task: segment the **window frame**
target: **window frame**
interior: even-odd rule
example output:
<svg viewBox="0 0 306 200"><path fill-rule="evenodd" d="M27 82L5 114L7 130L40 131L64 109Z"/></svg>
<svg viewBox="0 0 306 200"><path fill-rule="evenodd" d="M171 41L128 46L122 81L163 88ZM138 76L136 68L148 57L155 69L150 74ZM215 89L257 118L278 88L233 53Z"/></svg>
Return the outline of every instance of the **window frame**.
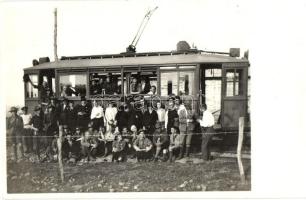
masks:
<svg viewBox="0 0 306 200"><path fill-rule="evenodd" d="M247 86L244 85L245 82L248 77L247 76L247 72L248 72L247 68L248 66L243 63L228 63L227 65L223 64L222 76L222 80L224 88L222 89L223 97L223 98L230 99L238 99L245 98L247 94ZM228 70L234 70L236 73L236 70L242 70L242 76L240 80L242 83L241 94L231 96L227 96L227 79L226 74ZM234 76L234 79L236 79L236 76ZM233 92L235 92L234 90L234 86L233 88ZM239 81L238 82L239 84ZM238 92L239 94L239 91Z"/></svg>
<svg viewBox="0 0 306 200"><path fill-rule="evenodd" d="M194 76L192 81L194 82L193 85L193 86L189 95L194 96L196 96L195 80L196 74L197 65L195 64L179 64L179 65L172 66L174 65L160 66L159 69L159 74L160 78L162 73L176 72L177 74L177 88L176 95L179 95L180 88L179 85L180 72L192 72ZM159 87L160 89L158 94L162 97L166 97L169 95L163 96L161 94L161 81L159 81ZM176 67L174 68L168 69L170 68L168 67Z"/></svg>
<svg viewBox="0 0 306 200"><path fill-rule="evenodd" d="M86 79L85 87L86 89L86 97L89 97L89 72L87 70L69 71L63 70L59 70L58 72L57 70L56 87L56 93L59 98L62 98L60 94L61 94L60 85L60 77L64 75L64 76L71 75L85 75ZM80 100L81 98L81 96L68 96L64 97L67 98L69 100Z"/></svg>
<svg viewBox="0 0 306 200"><path fill-rule="evenodd" d="M26 93L27 91L27 84L31 84L27 82L25 84L24 82L24 87L25 95L24 93L25 100L36 100L40 99L40 93L37 87L37 97L27 97ZM39 85L39 72L31 72L27 73L24 73L30 77L32 75L36 75L37 77L37 85ZM32 87L34 88L33 85Z"/></svg>

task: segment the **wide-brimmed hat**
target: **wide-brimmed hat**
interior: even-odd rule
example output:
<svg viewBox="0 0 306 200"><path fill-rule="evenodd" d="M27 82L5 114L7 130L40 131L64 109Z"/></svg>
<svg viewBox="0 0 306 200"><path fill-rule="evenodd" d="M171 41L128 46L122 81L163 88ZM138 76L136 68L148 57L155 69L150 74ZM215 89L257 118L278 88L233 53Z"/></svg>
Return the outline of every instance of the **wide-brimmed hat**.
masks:
<svg viewBox="0 0 306 200"><path fill-rule="evenodd" d="M34 111L38 111L42 109L41 108L40 106L35 106Z"/></svg>
<svg viewBox="0 0 306 200"><path fill-rule="evenodd" d="M9 111L10 112L17 112L19 110L15 107L11 107Z"/></svg>
<svg viewBox="0 0 306 200"><path fill-rule="evenodd" d="M25 106L21 108L21 110L26 111L29 109L27 108L29 107Z"/></svg>

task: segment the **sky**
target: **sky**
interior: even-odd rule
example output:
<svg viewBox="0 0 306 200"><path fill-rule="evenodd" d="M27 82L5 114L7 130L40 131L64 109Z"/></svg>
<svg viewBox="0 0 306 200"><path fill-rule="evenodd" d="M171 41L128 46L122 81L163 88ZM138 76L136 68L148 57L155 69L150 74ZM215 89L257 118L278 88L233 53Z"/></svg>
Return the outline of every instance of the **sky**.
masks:
<svg viewBox="0 0 306 200"><path fill-rule="evenodd" d="M32 60L47 56L54 60L53 48L54 18L53 12L54 8L58 8L58 57L65 56L119 53L123 52L132 41L144 16L148 9L158 6L158 8L152 16L137 46L137 52L162 51L168 51L175 50L178 41L185 40L191 45L195 45L198 49L228 52L231 47L241 48L241 55L248 46L248 35L247 22L249 5L242 0L220 1L190 0L186 1L136 0L107 0L103 1L28 1L24 2L20 1L6 2L2 3L1 14L3 20L2 39L1 44L4 54L1 58L4 74L8 74L6 82L11 92L6 93L7 106L24 104L24 95L22 77L24 68L32 66Z"/></svg>

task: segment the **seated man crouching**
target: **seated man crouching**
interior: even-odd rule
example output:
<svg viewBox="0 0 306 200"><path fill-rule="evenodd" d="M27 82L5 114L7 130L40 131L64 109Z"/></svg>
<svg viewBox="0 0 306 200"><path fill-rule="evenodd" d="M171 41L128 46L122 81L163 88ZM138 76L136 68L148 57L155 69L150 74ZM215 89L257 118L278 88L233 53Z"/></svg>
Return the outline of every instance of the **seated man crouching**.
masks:
<svg viewBox="0 0 306 200"><path fill-rule="evenodd" d="M126 141L122 139L122 135L121 134L117 134L119 135L116 135L114 141L113 140L112 151L112 162L116 161L117 162L121 162L125 160L126 156L126 150L125 145L126 147Z"/></svg>
<svg viewBox="0 0 306 200"><path fill-rule="evenodd" d="M143 160L147 161L148 160L152 157L152 153L151 151L153 146L151 141L147 138L146 137L143 130L141 130L140 129L139 134L133 145L133 146L136 151L136 157L138 162Z"/></svg>
<svg viewBox="0 0 306 200"><path fill-rule="evenodd" d="M86 162L91 161L95 161L96 151L97 153L97 147L98 145L95 140L90 134L90 132L86 131L84 135L81 139L81 147L82 155L84 159L81 161Z"/></svg>
<svg viewBox="0 0 306 200"><path fill-rule="evenodd" d="M167 161L172 162L174 162L172 161L176 158L173 159L173 157L178 155L180 152L180 140L179 131L177 127L172 127L171 130L170 138L169 155L169 160Z"/></svg>

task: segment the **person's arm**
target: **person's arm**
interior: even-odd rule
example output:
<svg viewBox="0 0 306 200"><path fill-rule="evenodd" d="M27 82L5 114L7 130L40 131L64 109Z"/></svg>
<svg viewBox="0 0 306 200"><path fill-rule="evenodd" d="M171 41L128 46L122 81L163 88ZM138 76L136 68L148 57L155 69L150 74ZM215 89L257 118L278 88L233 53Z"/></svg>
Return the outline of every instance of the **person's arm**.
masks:
<svg viewBox="0 0 306 200"><path fill-rule="evenodd" d="M137 151L141 151L141 149L137 146L138 140L135 140L133 144L134 149Z"/></svg>
<svg viewBox="0 0 306 200"><path fill-rule="evenodd" d="M94 108L93 107L90 115L90 119L94 119L96 117L96 113Z"/></svg>
<svg viewBox="0 0 306 200"><path fill-rule="evenodd" d="M111 116L109 115L111 115L110 110L109 108L106 108L105 113L105 118L106 122L110 121L111 120Z"/></svg>
<svg viewBox="0 0 306 200"><path fill-rule="evenodd" d="M148 139L147 138L148 145L145 150L147 152L151 150L153 146L151 141Z"/></svg>
<svg viewBox="0 0 306 200"><path fill-rule="evenodd" d="M165 127L167 130L168 118L168 109L165 113Z"/></svg>

